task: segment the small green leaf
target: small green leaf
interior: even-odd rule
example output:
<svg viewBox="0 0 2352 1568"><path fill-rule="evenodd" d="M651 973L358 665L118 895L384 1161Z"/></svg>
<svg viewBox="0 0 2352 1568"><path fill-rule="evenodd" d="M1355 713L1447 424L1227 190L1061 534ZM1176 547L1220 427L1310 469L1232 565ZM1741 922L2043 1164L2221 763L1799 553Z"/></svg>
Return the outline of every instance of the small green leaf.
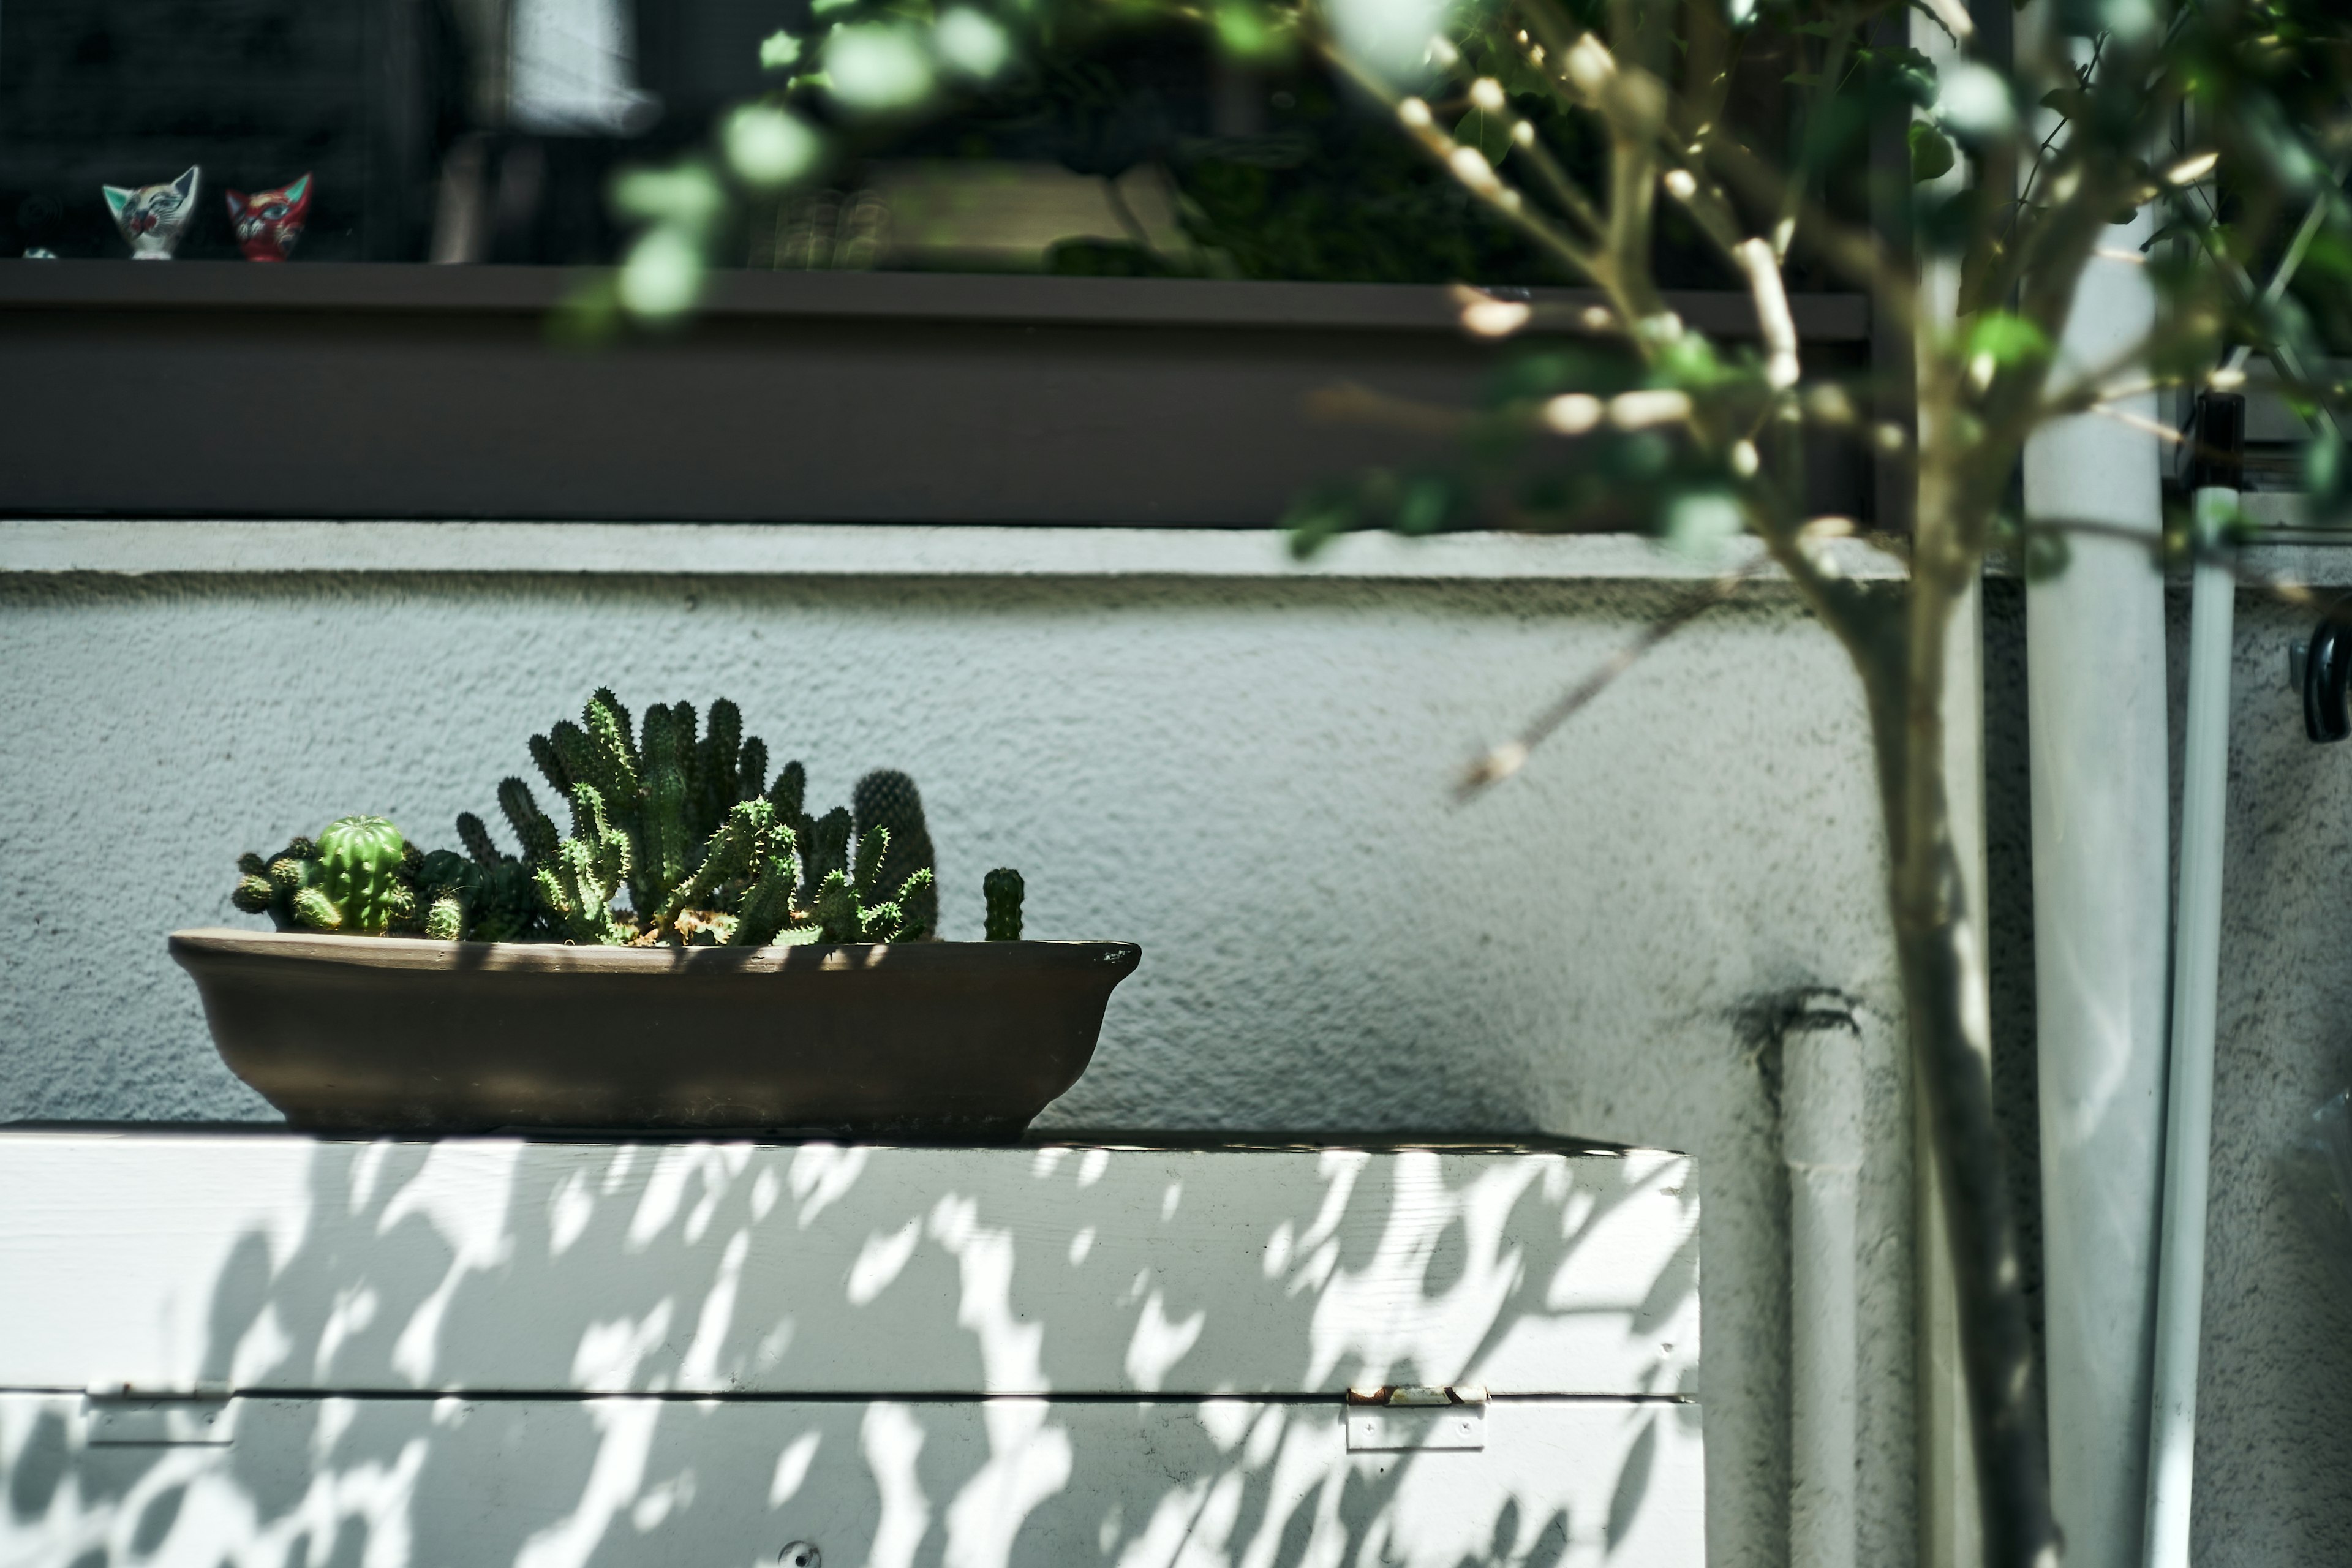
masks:
<svg viewBox="0 0 2352 1568"><path fill-rule="evenodd" d="M686 231L701 232L714 223L726 208L727 197L712 171L703 163L689 161L664 169L635 167L623 170L614 179L611 189L612 205L624 216L642 222L672 224Z"/></svg>
<svg viewBox="0 0 2352 1568"><path fill-rule="evenodd" d="M1965 60L1939 73L1937 115L1943 128L1965 140L1993 142L2008 136L2015 127L2017 116L2010 78L1978 61Z"/></svg>
<svg viewBox="0 0 2352 1568"><path fill-rule="evenodd" d="M882 113L908 109L930 98L936 82L932 57L923 37L913 27L891 24L867 23L838 26L826 39L823 59L833 96L856 111Z"/></svg>
<svg viewBox="0 0 2352 1568"><path fill-rule="evenodd" d="M734 110L721 124L720 140L731 171L747 184L762 189L779 188L812 170L824 150L823 139L807 122L787 110L770 104L749 104Z"/></svg>
<svg viewBox="0 0 2352 1568"><path fill-rule="evenodd" d="M1710 388L1734 378L1734 372L1718 359L1710 342L1701 333L1686 331L1682 336L1660 348L1654 365L1654 380L1660 384L1696 391Z"/></svg>
<svg viewBox="0 0 2352 1568"><path fill-rule="evenodd" d="M1409 481L1398 507L1393 528L1399 533L1417 536L1436 532L1444 526L1454 501L1452 488L1443 478L1426 474Z"/></svg>
<svg viewBox="0 0 2352 1568"><path fill-rule="evenodd" d="M1937 73L1932 64L1921 67L1904 64L1890 72L1890 80L1896 92L1914 108L1932 110L1939 95Z"/></svg>
<svg viewBox="0 0 2352 1568"><path fill-rule="evenodd" d="M1242 59L1273 58L1283 53L1282 41L1266 12L1250 0L1230 0L1216 6L1212 16L1218 42L1228 55Z"/></svg>
<svg viewBox="0 0 2352 1568"><path fill-rule="evenodd" d="M2304 453L2305 481L2313 522L2331 526L2342 521L2352 509L2352 463L2347 463L2344 442L2332 423L2322 422Z"/></svg>
<svg viewBox="0 0 2352 1568"><path fill-rule="evenodd" d="M2063 573L2071 562L2071 544L2063 534L2049 529L2033 529L2026 533L2021 573L2029 584L2045 582Z"/></svg>
<svg viewBox="0 0 2352 1568"><path fill-rule="evenodd" d="M941 13L933 29L932 41L937 55L950 69L972 80L985 82L1003 72L1013 54L1013 40L1000 23L973 6L958 5Z"/></svg>
<svg viewBox="0 0 2352 1568"><path fill-rule="evenodd" d="M760 63L763 69L786 69L798 62L804 48L802 40L788 31L779 30L763 39L760 47Z"/></svg>
<svg viewBox="0 0 2352 1568"><path fill-rule="evenodd" d="M2038 324L2005 310L1982 312L1970 328L1968 340L1968 355L1971 363L1980 358L1989 359L1997 369L2049 358L2053 344Z"/></svg>
<svg viewBox="0 0 2352 1568"><path fill-rule="evenodd" d="M661 224L649 228L632 244L616 279L616 295L622 307L639 319L657 321L677 317L692 307L699 294L707 265L698 237L673 225Z"/></svg>
<svg viewBox="0 0 2352 1568"><path fill-rule="evenodd" d="M1297 498L1280 525L1288 532L1288 551L1295 559L1305 560L1315 554L1334 536L1363 526L1356 496L1345 486L1334 484L1319 487Z"/></svg>
<svg viewBox="0 0 2352 1568"><path fill-rule="evenodd" d="M1940 178L1956 165L1956 154L1950 141L1934 127L1924 121L1914 121L1908 126L1907 137L1914 184L1924 184Z"/></svg>

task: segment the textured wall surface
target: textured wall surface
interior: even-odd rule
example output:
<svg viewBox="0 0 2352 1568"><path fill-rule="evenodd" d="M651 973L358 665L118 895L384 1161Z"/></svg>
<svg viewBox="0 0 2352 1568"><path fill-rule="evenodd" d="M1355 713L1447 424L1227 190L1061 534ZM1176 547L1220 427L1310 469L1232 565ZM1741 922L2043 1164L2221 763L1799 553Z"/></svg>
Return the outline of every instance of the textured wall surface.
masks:
<svg viewBox="0 0 2352 1568"><path fill-rule="evenodd" d="M1458 809L1446 797L1454 769L1616 647L1679 591L1634 584L395 576L1 578L0 914L20 942L0 993L0 1118L255 1119L268 1113L211 1052L193 987L165 957L162 934L177 925L251 923L228 907L232 858L352 811L382 812L432 844L463 808L489 813L499 775L529 770L522 742L609 679L628 703L730 694L778 756L806 760L815 799L840 799L866 767L904 766L923 786L941 860L947 935L978 934L981 872L1009 862L1027 874L1032 933L1138 940L1145 962L1114 998L1093 1069L1048 1118L1068 1127L1538 1130L1693 1152L1703 1173L1710 1560L1774 1565L1786 1559L1786 1193L1763 1016L1776 994L1822 985L1857 1000L1873 1055L1871 1164L1864 1191L1864 1562L1908 1562L1913 1550L1909 1180L1896 1000L1860 702L1839 649L1770 589L1666 643L1492 797Z"/></svg>
<svg viewBox="0 0 2352 1568"><path fill-rule="evenodd" d="M2345 965L2337 900L2352 877L2352 746L2315 747L2303 737L2299 695L2286 685L2286 647L2309 637L2308 616L2242 594L2237 611L2211 1173L2192 1530L2192 1560L2211 1568L2327 1568L2352 1558L2352 1226L2304 1146L2318 1103L2352 1084L2352 968ZM1993 582L1988 591L1987 737L1996 1089L2009 1139L2011 1189L2022 1206L2030 1289L2037 1304L2044 1268L2038 1224L2031 822L2027 801L2021 590L2014 582ZM2186 693L2187 598L2178 590L2168 599L2175 834Z"/></svg>
<svg viewBox="0 0 2352 1568"><path fill-rule="evenodd" d="M2344 900L2352 882L2352 745L2315 746L2304 737L2299 695L2286 685L2286 647L2310 636L2310 617L2244 594L2238 604L2208 1249L2200 1379L2192 1556L2211 1568L2352 1563L2352 1225L2304 1147L2313 1111L2325 1098L2352 1087L2352 965L2346 963ZM2172 606L2175 751L2185 716L2186 600L2176 594Z"/></svg>

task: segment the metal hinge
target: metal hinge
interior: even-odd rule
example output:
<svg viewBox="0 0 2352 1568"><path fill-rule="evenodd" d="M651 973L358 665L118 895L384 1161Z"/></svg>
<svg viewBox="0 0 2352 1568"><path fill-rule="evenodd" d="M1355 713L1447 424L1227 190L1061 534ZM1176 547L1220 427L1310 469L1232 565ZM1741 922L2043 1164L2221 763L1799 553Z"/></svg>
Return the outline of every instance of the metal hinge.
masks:
<svg viewBox="0 0 2352 1568"><path fill-rule="evenodd" d="M1349 1391L1344 1413L1349 1452L1441 1451L1483 1451L1488 1394L1483 1386L1437 1386L1404 1385Z"/></svg>
<svg viewBox="0 0 2352 1568"><path fill-rule="evenodd" d="M85 1391L86 1440L89 1446L163 1446L226 1447L233 1441L236 1415L240 1405L226 1384L201 1384L181 1388L149 1388L126 1382L93 1384Z"/></svg>

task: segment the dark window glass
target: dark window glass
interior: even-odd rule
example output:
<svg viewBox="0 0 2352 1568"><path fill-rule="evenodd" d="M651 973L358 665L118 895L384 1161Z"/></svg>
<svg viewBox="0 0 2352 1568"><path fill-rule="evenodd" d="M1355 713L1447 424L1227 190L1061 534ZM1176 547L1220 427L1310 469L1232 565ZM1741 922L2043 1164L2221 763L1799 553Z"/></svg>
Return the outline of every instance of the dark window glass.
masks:
<svg viewBox="0 0 2352 1568"><path fill-rule="evenodd" d="M119 258L173 230L179 258L229 258L283 241L294 260L596 265L615 260L629 237L606 201L614 172L707 150L718 115L764 89L760 43L781 26L805 24L807 0L5 0L0 29L0 254ZM1312 62L1250 68L1218 59L1197 31L1166 28L1056 32L992 89L886 130L839 125L840 156L808 187L740 201L715 244L719 265L766 268L870 268L1542 284L1578 282L1528 239L1479 207L1386 120ZM1667 207L1663 282L1685 288L1731 283ZM1578 124L1550 118L1546 137L1571 167L1596 155ZM194 169L195 190L178 215L173 183Z"/></svg>

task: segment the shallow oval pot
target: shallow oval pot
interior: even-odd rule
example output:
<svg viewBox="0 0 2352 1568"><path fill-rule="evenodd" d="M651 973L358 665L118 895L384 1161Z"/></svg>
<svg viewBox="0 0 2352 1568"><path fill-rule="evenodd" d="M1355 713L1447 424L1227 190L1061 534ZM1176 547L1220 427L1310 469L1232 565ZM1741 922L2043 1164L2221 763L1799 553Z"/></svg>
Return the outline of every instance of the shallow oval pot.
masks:
<svg viewBox="0 0 2352 1568"><path fill-rule="evenodd" d="M1110 991L1140 962L1135 944L1080 942L668 949L487 943L207 929L173 933L170 951L197 983L216 1047L227 1066L299 1126L321 1130L458 1132L508 1128L746 1131L1009 1141L1079 1078L1092 1056Z"/></svg>

